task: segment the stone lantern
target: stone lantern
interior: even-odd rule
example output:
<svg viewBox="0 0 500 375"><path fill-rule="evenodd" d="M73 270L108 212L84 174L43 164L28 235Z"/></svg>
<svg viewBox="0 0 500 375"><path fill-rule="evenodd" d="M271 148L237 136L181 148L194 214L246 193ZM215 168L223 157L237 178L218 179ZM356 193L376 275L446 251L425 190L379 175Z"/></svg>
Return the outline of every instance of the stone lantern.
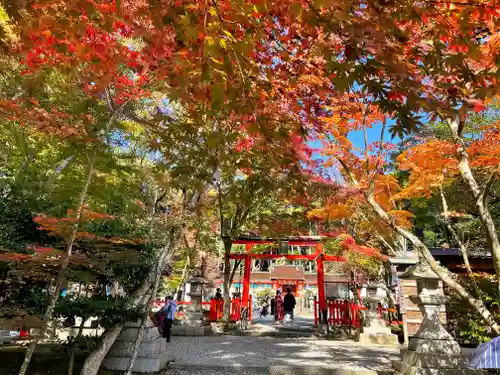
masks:
<svg viewBox="0 0 500 375"><path fill-rule="evenodd" d="M399 279L415 279L417 286L417 294L409 297L412 302L416 304L422 313L423 320L417 332L410 340L408 349L401 349L401 360L394 363L394 368L404 374L454 374L479 373L475 370L466 369L466 357L461 355L461 347L444 327L441 322L440 316L442 307L449 299L443 293L440 283L440 279L425 260L421 258L417 264L410 267Z"/></svg>
<svg viewBox="0 0 500 375"><path fill-rule="evenodd" d="M380 284L372 283L366 286L367 296L363 299L368 302L371 308L365 313L365 326L363 327L363 331L360 335L360 342L376 344L393 345L398 345L399 343L397 335L392 334L391 330L379 315L378 308L378 304L382 301L385 296Z"/></svg>
<svg viewBox="0 0 500 375"><path fill-rule="evenodd" d="M203 335L204 331L203 314L202 301L204 293L204 287L210 283L207 280L199 276L194 276L185 281L190 284L190 291L188 294L190 298L192 303L186 307L184 324L189 331L189 335Z"/></svg>

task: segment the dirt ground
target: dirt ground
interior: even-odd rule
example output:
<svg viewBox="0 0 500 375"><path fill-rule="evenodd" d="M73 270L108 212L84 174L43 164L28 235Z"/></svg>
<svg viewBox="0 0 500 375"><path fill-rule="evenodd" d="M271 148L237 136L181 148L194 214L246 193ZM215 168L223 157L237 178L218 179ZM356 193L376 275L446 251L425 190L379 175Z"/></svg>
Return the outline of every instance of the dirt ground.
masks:
<svg viewBox="0 0 500 375"><path fill-rule="evenodd" d="M69 356L62 353L53 353L50 348L44 348L43 346L34 354L28 370L28 375L67 375L68 373ZM22 347L0 347L0 374L5 375L17 375L23 361L26 349ZM83 361L83 360L77 358L74 369L74 374L79 374Z"/></svg>

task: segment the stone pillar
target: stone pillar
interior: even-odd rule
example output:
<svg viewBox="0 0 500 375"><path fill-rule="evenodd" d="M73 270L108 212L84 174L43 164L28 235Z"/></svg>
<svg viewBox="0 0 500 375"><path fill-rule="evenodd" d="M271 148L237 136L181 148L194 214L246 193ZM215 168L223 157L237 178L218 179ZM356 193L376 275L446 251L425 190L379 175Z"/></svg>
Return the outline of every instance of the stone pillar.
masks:
<svg viewBox="0 0 500 375"><path fill-rule="evenodd" d="M149 318L144 330L138 350L139 350L133 369L133 373L145 373L158 372L164 369L173 358L167 349L166 339L162 338L159 333L158 329ZM140 323L127 323L114 343L109 351L102 364L104 369L116 371L125 371L129 364Z"/></svg>
<svg viewBox="0 0 500 375"><path fill-rule="evenodd" d="M423 320L417 332L410 340L408 349L401 349L401 360L393 362L393 366L400 374L409 375L437 374L442 375L469 374L487 374L478 370L467 369L467 358L461 355L461 347L442 325L440 317L441 306L446 303L448 298L444 295L439 284L439 279L425 260L420 259L417 265L410 267L399 279L416 279L418 295L410 296L410 300L416 304L422 312Z"/></svg>
<svg viewBox="0 0 500 375"><path fill-rule="evenodd" d="M383 300L384 296L380 291L382 290L378 284L371 284L367 286L367 296L363 299L370 304L370 308L365 315L365 325L359 339L360 342L365 343L388 345L399 345L398 336L392 333L390 326L389 328L380 316L379 318L378 309L378 303Z"/></svg>

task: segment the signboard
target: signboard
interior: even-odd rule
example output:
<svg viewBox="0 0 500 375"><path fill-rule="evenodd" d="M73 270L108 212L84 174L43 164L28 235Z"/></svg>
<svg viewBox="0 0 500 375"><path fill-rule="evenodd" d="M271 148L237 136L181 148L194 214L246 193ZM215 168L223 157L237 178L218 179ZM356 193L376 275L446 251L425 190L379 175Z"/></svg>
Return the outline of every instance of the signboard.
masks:
<svg viewBox="0 0 500 375"><path fill-rule="evenodd" d="M330 283L326 282L325 284L326 290L326 297L328 298L345 299L351 299L352 297L349 288L348 284L340 283Z"/></svg>
<svg viewBox="0 0 500 375"><path fill-rule="evenodd" d="M276 266L271 270L270 275L270 280L281 280L290 282L303 281L305 280L304 272L304 268L301 266L296 266L286 265L284 266Z"/></svg>

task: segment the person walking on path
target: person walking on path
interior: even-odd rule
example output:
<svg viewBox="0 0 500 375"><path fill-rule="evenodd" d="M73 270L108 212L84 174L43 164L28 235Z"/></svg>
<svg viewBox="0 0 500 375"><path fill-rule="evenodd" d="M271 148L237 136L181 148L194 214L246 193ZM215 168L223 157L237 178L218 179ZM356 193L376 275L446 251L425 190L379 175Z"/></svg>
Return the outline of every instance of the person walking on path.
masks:
<svg viewBox="0 0 500 375"><path fill-rule="evenodd" d="M269 305L269 297L267 296L265 296L262 303L262 308L260 316L260 318L265 317L268 315Z"/></svg>
<svg viewBox="0 0 500 375"><path fill-rule="evenodd" d="M279 323L283 322L284 318L284 301L280 290L277 290L275 300L275 322Z"/></svg>
<svg viewBox="0 0 500 375"><path fill-rule="evenodd" d="M287 293L284 298L284 304L283 302L284 311L284 315L290 315L290 319L291 319L293 323L294 319L294 311L296 304L296 300L294 296L291 292L291 288L287 288Z"/></svg>
<svg viewBox="0 0 500 375"><path fill-rule="evenodd" d="M176 302L172 296L167 296L165 300L166 302L162 309L158 312L157 319L160 323L162 330L162 335L164 339L165 337L167 342L170 342L171 338L171 329L173 322L175 318L176 310L177 309Z"/></svg>

